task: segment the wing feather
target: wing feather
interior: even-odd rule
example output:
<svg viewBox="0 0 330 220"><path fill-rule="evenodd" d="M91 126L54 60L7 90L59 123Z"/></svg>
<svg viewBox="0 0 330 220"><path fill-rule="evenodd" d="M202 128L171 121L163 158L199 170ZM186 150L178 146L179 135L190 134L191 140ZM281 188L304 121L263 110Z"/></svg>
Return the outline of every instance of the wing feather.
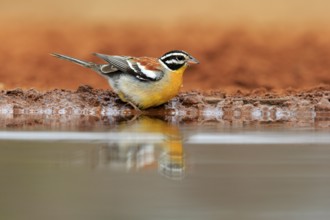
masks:
<svg viewBox="0 0 330 220"><path fill-rule="evenodd" d="M96 53L94 53L94 55L106 61L114 67L119 70L123 72L126 72L130 70L130 68L127 62L127 59L130 57L116 56L112 56Z"/></svg>
<svg viewBox="0 0 330 220"><path fill-rule="evenodd" d="M164 74L162 70L161 66L158 61L154 58L146 58L148 57L137 58L125 56L113 56L96 53L94 53L94 55L106 61L107 62L116 69L123 73L131 74L133 76L142 81L156 81L160 80L163 76Z"/></svg>

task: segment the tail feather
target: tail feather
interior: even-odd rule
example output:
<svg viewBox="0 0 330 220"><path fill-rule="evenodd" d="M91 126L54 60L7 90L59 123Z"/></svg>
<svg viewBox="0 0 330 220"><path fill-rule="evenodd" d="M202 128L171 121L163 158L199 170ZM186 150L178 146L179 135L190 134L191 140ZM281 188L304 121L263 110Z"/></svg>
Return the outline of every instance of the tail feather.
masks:
<svg viewBox="0 0 330 220"><path fill-rule="evenodd" d="M89 68L96 70L98 70L97 64L90 62L84 61L79 59L64 55L55 53L53 53L49 54L60 59L67 60L69 61L77 64L84 67Z"/></svg>

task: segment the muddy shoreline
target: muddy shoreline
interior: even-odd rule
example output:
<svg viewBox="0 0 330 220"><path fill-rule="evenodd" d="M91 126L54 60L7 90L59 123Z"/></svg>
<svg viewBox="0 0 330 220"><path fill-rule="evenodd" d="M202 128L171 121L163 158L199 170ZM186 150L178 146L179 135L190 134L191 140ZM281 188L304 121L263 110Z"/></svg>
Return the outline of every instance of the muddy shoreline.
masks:
<svg viewBox="0 0 330 220"><path fill-rule="evenodd" d="M262 89L245 92L238 91L231 94L219 91L200 92L194 91L181 93L176 97L164 105L154 108L147 109L140 114L159 118L170 121L183 122L201 122L213 121L217 122L226 121L257 121L264 122L271 121L275 122L286 121L325 121L330 119L330 86L321 86L306 90L297 91L291 90L284 90L281 92L268 92ZM90 120L96 122L105 124L111 124L121 120L128 120L138 115L131 106L121 102L113 92L109 90L95 89L87 85L83 85L76 90L70 90L58 89L42 92L35 90L24 90L20 89L10 90L3 90L0 94L0 118L2 118L1 127L7 128L34 125L41 125L46 122L42 118L55 119L66 117L68 118L57 124L70 124L70 120L74 119L76 124L88 124Z"/></svg>

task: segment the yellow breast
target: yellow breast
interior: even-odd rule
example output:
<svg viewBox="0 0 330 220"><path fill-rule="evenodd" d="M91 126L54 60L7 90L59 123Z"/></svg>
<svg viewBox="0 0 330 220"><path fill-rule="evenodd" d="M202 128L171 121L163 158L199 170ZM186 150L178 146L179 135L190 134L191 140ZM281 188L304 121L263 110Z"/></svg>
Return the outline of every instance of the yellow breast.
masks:
<svg viewBox="0 0 330 220"><path fill-rule="evenodd" d="M146 83L146 82L128 80L124 80L120 83L121 91L120 98L124 101L129 101L138 106L139 108L144 109L151 107L160 105L168 101L177 95L182 85L183 78L183 74L187 66L185 65L177 70L165 74L161 80L154 82L150 82Z"/></svg>

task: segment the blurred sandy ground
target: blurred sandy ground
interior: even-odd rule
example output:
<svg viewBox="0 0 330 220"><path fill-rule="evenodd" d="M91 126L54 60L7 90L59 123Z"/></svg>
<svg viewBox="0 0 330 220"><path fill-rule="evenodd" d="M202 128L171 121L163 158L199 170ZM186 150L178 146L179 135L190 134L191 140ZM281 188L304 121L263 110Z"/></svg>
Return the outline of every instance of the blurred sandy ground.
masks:
<svg viewBox="0 0 330 220"><path fill-rule="evenodd" d="M322 0L307 1L289 0L268 1L258 0L236 0L228 1L218 0L190 1L153 1L149 0L129 1L98 0L92 1L66 1L62 0L52 1L33 0L29 1L17 0L1 0L0 5L1 30L0 37L2 44L0 51L0 58L2 65L0 69L1 84L3 88L28 88L33 87L39 89L64 88L73 89L82 84L87 84L99 88L108 88L106 81L96 74L77 66L57 60L49 56L49 52L57 52L97 61L90 54L94 52L140 56L159 56L170 49L185 49L201 61L200 65L189 70L185 76L184 89L252 89L259 88L274 89L291 87L300 88L330 83L330 36L329 32L330 16L330 1Z"/></svg>
<svg viewBox="0 0 330 220"><path fill-rule="evenodd" d="M259 24L267 26L274 23L276 24L313 25L327 25L330 18L330 1L326 0L309 0L305 1L297 0L279 0L275 1L255 0L216 0L190 1L184 0L180 1L172 0L163 1L141 0L137 1L113 0L96 0L92 1L84 0L75 0L71 1L59 0L54 1L46 0L32 0L28 1L20 0L1 0L0 12L3 17L12 18L20 18L25 20L34 19L45 19L52 18L55 20L62 19L69 23L72 20L92 22L97 22L101 21L110 24L115 24L122 21L129 22L165 23L183 23L189 21L193 21L197 23L209 23L220 22L223 24L233 23L246 24Z"/></svg>

